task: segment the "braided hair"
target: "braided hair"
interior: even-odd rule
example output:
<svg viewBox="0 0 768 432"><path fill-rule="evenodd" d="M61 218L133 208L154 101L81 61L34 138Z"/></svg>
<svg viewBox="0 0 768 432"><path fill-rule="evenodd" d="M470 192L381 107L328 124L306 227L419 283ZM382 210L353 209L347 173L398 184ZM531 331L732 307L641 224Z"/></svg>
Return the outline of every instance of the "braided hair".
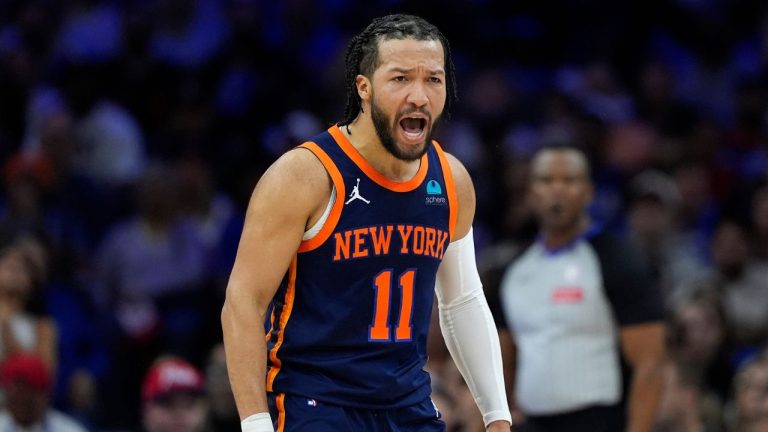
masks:
<svg viewBox="0 0 768 432"><path fill-rule="evenodd" d="M443 45L446 77L447 96L444 109L444 113L449 117L453 106L457 98L455 79L455 70L452 59L449 43L445 37L436 27L420 17L403 14L395 14L374 19L361 33L352 38L347 48L345 56L345 73L346 103L343 120L338 125L343 126L351 124L362 110L362 101L357 91L356 82L357 75L364 75L370 78L378 65L378 46L380 41L411 38L422 41L437 40Z"/></svg>

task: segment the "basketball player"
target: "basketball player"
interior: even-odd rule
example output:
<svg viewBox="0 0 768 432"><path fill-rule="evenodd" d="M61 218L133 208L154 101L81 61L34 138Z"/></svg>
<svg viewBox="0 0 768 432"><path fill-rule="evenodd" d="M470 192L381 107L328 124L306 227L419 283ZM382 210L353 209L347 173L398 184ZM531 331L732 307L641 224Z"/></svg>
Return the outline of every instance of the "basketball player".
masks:
<svg viewBox="0 0 768 432"><path fill-rule="evenodd" d="M511 422L504 389L498 338L477 273L471 227L476 203L470 176L458 160L443 151L431 137L437 121L455 100L454 72L448 42L435 26L416 16L394 15L376 19L350 42L346 55L347 106L344 120L280 157L266 172L253 192L222 315L227 364L244 431L311 431L315 432L366 431L445 431L445 427L430 397L429 375L423 370L433 290L436 286L442 329L449 349L473 393L488 431L509 431Z"/></svg>

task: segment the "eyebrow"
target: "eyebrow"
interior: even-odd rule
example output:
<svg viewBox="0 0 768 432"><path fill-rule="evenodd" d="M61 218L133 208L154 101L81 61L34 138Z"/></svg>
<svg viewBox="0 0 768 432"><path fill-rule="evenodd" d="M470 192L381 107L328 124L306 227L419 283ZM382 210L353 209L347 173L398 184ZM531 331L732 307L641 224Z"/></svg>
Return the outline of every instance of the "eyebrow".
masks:
<svg viewBox="0 0 768 432"><path fill-rule="evenodd" d="M413 71L413 68L412 68L391 67L393 68L388 69L388 72L393 72L406 74ZM430 70L430 74L431 76L440 75L445 75L445 71L443 68L439 68L434 70Z"/></svg>

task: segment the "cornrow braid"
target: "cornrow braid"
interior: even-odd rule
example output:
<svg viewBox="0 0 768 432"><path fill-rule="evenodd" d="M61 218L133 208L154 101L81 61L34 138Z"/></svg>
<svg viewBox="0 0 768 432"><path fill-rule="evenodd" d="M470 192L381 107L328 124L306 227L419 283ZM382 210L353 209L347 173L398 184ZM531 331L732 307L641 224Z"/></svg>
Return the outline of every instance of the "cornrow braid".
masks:
<svg viewBox="0 0 768 432"><path fill-rule="evenodd" d="M446 117L450 117L451 111L457 99L457 95L455 79L455 69L452 59L449 43L445 37L436 27L420 17L403 14L395 14L374 19L362 32L351 39L345 54L345 76L346 102L343 120L339 122L339 126L349 126L363 109L361 99L357 92L356 79L358 75L364 75L370 78L378 65L378 45L380 41L395 39L436 40L441 42L444 52L444 62L446 73L446 87L447 95L444 110Z"/></svg>

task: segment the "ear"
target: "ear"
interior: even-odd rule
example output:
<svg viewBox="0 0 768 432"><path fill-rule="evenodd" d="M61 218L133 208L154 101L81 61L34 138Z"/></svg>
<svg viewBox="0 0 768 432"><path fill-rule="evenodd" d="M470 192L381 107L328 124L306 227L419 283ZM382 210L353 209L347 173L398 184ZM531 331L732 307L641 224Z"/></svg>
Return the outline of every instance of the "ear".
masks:
<svg viewBox="0 0 768 432"><path fill-rule="evenodd" d="M357 75L355 84L356 84L357 91L359 96L363 102L370 102L371 88L371 83L369 79L364 75L360 74L361 75Z"/></svg>

